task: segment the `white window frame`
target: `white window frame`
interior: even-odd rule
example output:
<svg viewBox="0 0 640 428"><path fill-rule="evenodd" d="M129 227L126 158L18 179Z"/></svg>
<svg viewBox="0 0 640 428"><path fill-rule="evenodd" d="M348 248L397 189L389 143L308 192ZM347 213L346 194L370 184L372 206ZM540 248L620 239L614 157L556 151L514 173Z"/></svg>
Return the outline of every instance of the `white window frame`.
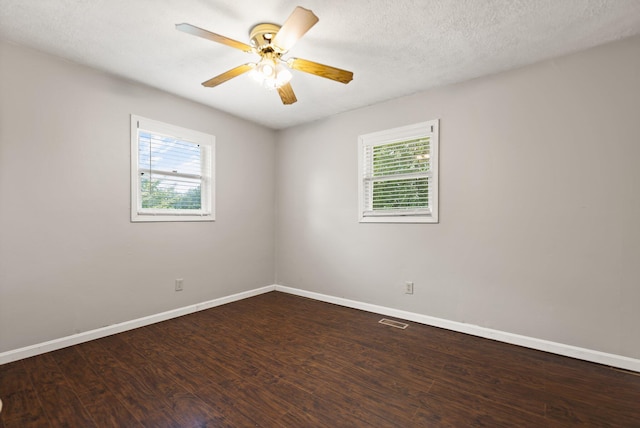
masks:
<svg viewBox="0 0 640 428"><path fill-rule="evenodd" d="M439 140L439 119L433 120L358 136L358 192L359 200L358 210L359 222L364 223L438 223L438 186ZM365 157L367 147L401 142L426 137L430 137L430 170L428 174L429 180L429 212L415 213L408 213L401 210L384 212L385 214L367 215L370 202L366 200L365 189L365 182L371 178L366 177L367 161Z"/></svg>
<svg viewBox="0 0 640 428"><path fill-rule="evenodd" d="M215 172L215 137L212 135L131 114L131 222L174 222L215 221L215 184L214 180ZM201 155L201 210L157 209L142 208L141 187L141 176L139 166L139 134L140 130L171 137L200 145Z"/></svg>

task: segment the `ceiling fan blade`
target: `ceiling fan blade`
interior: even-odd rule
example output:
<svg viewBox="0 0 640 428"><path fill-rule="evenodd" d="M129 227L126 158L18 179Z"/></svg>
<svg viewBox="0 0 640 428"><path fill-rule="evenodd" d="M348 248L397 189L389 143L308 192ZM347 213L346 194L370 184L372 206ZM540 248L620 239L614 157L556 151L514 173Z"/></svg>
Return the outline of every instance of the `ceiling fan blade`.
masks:
<svg viewBox="0 0 640 428"><path fill-rule="evenodd" d="M346 84L350 82L353 78L353 73L349 71L325 65L311 61L297 58L291 58L286 62L289 67L293 69L312 74Z"/></svg>
<svg viewBox="0 0 640 428"><path fill-rule="evenodd" d="M284 105L289 105L294 103L298 100L297 99L290 84L288 83L287 83L277 88L279 94Z"/></svg>
<svg viewBox="0 0 640 428"><path fill-rule="evenodd" d="M246 44L206 30L200 28L186 23L182 23L180 24L176 24L176 29L180 31L194 35L200 37L235 48L247 52L252 52L253 50L251 46Z"/></svg>
<svg viewBox="0 0 640 428"><path fill-rule="evenodd" d="M297 41L311 28L319 21L318 17L310 10L298 6L287 19L278 32L273 40L273 44L283 52L290 50Z"/></svg>
<svg viewBox="0 0 640 428"><path fill-rule="evenodd" d="M227 71L213 78L202 83L203 86L208 87L214 87L242 74L249 71L255 67L255 64L251 63L247 63L234 68Z"/></svg>

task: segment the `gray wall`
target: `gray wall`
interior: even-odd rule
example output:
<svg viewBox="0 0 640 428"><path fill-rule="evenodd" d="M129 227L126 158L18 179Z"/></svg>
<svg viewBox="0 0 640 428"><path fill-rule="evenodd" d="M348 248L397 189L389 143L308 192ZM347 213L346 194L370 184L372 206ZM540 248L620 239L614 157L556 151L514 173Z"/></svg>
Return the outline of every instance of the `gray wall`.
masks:
<svg viewBox="0 0 640 428"><path fill-rule="evenodd" d="M280 132L277 150L277 283L317 292L640 359L640 167L640 38L633 38L553 61L379 104ZM358 224L357 219L357 135L436 118L440 118L440 224ZM415 281L415 295L403 295L403 281Z"/></svg>
<svg viewBox="0 0 640 428"><path fill-rule="evenodd" d="M191 102L27 49L0 43L0 352L271 284L279 284L636 358L640 358L640 262L640 189L640 141L640 38L633 38L547 63L399 99L276 133ZM133 224L129 222L129 113L211 133L217 137L217 221L213 223ZM441 119L440 224L359 224L357 220L357 135L436 118ZM415 281L415 295L403 295L403 281ZM173 292L173 280L185 278L185 291Z"/></svg>
<svg viewBox="0 0 640 428"><path fill-rule="evenodd" d="M24 48L0 42L0 352L268 285L273 284L274 248L274 198L275 132L168 94ZM217 145L217 222L130 224L130 113L213 134ZM174 279L184 278L185 291L174 292Z"/></svg>

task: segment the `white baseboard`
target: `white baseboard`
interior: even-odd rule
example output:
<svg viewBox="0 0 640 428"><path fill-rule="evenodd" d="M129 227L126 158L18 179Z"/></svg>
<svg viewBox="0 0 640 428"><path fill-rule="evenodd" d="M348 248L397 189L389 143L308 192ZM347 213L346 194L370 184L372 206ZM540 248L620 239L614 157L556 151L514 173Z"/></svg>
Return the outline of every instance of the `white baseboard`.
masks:
<svg viewBox="0 0 640 428"><path fill-rule="evenodd" d="M275 286L271 285L256 289L175 309L160 313L112 325L64 337L33 345L0 353L0 365L52 351L107 336L185 315L258 295L275 290Z"/></svg>
<svg viewBox="0 0 640 428"><path fill-rule="evenodd" d="M632 358L569 345L478 326L390 308L327 295L293 288L275 284L275 290L338 305L411 321L418 323L442 328L507 343L601 364L633 371L640 372L640 360Z"/></svg>
<svg viewBox="0 0 640 428"><path fill-rule="evenodd" d="M277 291L309 298L316 300L402 319L494 340L548 352L614 367L640 372L640 360L622 356L506 332L483 327L429 316L322 294L279 285L271 285L256 289L160 313L41 343L0 353L0 365L100 338L218 306L273 291Z"/></svg>

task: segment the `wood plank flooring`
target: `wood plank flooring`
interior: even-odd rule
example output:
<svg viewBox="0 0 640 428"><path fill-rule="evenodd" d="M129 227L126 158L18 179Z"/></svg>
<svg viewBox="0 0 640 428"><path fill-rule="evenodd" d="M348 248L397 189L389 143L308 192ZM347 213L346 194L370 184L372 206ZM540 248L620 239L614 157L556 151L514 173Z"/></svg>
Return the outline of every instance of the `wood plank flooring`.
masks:
<svg viewBox="0 0 640 428"><path fill-rule="evenodd" d="M413 323L405 331L377 323L383 316L318 302L278 292L274 292L42 355L0 366L0 396L5 404L0 417L0 428L29 427L459 427L475 426L498 427L640 427L640 376L633 373Z"/></svg>

